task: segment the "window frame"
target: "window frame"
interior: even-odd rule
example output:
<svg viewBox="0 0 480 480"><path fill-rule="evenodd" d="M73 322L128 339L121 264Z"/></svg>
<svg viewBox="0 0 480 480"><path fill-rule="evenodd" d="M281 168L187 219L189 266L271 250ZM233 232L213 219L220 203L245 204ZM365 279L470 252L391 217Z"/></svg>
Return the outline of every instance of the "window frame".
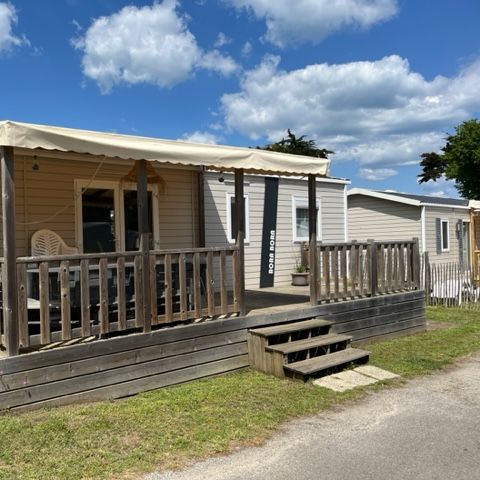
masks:
<svg viewBox="0 0 480 480"><path fill-rule="evenodd" d="M74 179L75 199L75 231L76 245L79 252L83 253L83 223L82 200L82 192L84 189L95 188L113 190L114 194L115 234L115 252L125 252L125 214L124 207L123 192L127 190L137 190L136 183L128 182L105 180ZM160 249L159 230L159 194L158 185L148 185L147 190L152 193L153 241L153 249Z"/></svg>
<svg viewBox="0 0 480 480"><path fill-rule="evenodd" d="M231 192L226 192L226 236L229 243L234 244L237 240L231 237L231 233L233 229L232 220L232 210L231 206L232 202L232 198L235 198L235 194ZM245 218L245 238L244 242L249 244L250 240L250 233L249 210L249 194L244 192Z"/></svg>
<svg viewBox="0 0 480 480"><path fill-rule="evenodd" d="M451 251L450 250L450 225L449 219L444 218L440 218L440 241L441 251L442 253ZM444 232L443 225L446 224L447 226L446 230L447 234L446 238L447 242L447 247L444 247Z"/></svg>
<svg viewBox="0 0 480 480"><path fill-rule="evenodd" d="M308 197L301 197L293 195L292 198L292 238L293 243L306 242L310 240L308 236L302 237L297 236L297 208L304 208L308 210ZM320 241L322 240L321 207L321 199L317 197L316 201L317 213L317 240Z"/></svg>

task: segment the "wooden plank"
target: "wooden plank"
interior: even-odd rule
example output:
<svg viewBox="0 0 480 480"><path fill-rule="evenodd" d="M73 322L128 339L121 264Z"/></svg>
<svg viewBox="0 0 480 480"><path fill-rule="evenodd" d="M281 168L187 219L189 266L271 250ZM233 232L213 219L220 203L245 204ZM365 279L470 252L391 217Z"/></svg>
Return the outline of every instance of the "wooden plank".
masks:
<svg viewBox="0 0 480 480"><path fill-rule="evenodd" d="M410 242L406 244L406 287L408 290L412 288L413 282L412 273L413 275L412 264L413 259L412 256L412 245Z"/></svg>
<svg viewBox="0 0 480 480"><path fill-rule="evenodd" d="M404 249L405 247L403 243L399 245L399 288L402 290L406 289L405 288L405 260Z"/></svg>
<svg viewBox="0 0 480 480"><path fill-rule="evenodd" d="M143 328L145 323L144 315L145 311L143 306L144 300L143 275L143 261L142 257L135 257L134 262L134 279L135 301L135 313L136 327Z"/></svg>
<svg viewBox="0 0 480 480"><path fill-rule="evenodd" d="M334 299L338 300L340 298L339 289L339 264L338 266L339 259L338 252L339 254L338 247L339 246L335 246L332 253L332 273L334 280Z"/></svg>
<svg viewBox="0 0 480 480"><path fill-rule="evenodd" d="M388 245L387 246L387 256L386 277L387 277L386 282L386 286L387 292L392 292L393 290L393 266L392 245L390 244Z"/></svg>
<svg viewBox="0 0 480 480"><path fill-rule="evenodd" d="M42 344L50 343L51 334L50 323L49 280L48 263L42 261L39 265L39 289L40 311L40 336Z"/></svg>
<svg viewBox="0 0 480 480"><path fill-rule="evenodd" d="M130 365L120 368L100 372L50 383L33 386L18 390L4 392L0 393L0 405L1 409L33 403L97 388L166 373L173 370L177 372L182 369L241 355L247 355L246 342L222 346L178 356L154 360L136 365Z"/></svg>
<svg viewBox="0 0 480 480"><path fill-rule="evenodd" d="M330 300L331 291L330 280L330 252L328 248L323 249L323 264L324 272L323 276L325 281L325 298L326 300Z"/></svg>
<svg viewBox="0 0 480 480"><path fill-rule="evenodd" d="M19 343L18 314L17 310L18 306L17 292L16 265L16 229L15 200L15 160L13 147L3 145L0 149L0 170L2 197L3 252L4 260L2 266L2 283L3 317L2 321L3 325L4 341L7 353L11 357L19 354Z"/></svg>
<svg viewBox="0 0 480 480"><path fill-rule="evenodd" d="M117 258L117 309L118 307L117 318L118 326L119 330L126 330L127 326L126 303L126 290L125 292L126 284L125 261L125 257L121 256Z"/></svg>
<svg viewBox="0 0 480 480"><path fill-rule="evenodd" d="M193 291L194 304L195 318L201 318L202 305L201 296L201 282L200 257L200 253L193 253L193 279L194 285L193 283L194 293Z"/></svg>
<svg viewBox="0 0 480 480"><path fill-rule="evenodd" d="M206 272L207 294L207 304L208 312L209 316L215 316L215 308L214 287L213 264L213 253L208 251L207 255Z"/></svg>
<svg viewBox="0 0 480 480"><path fill-rule="evenodd" d="M89 259L82 259L80 262L80 289L81 301L80 299L81 307L81 330L82 336L86 337L91 335L90 301L89 278Z"/></svg>
<svg viewBox="0 0 480 480"><path fill-rule="evenodd" d="M341 250L341 259L340 266L342 282L342 298L346 299L348 295L348 289L347 266L347 247L348 246L344 245Z"/></svg>
<svg viewBox="0 0 480 480"><path fill-rule="evenodd" d="M349 296L353 299L356 295L356 256L357 252L356 245L353 241L350 250L350 257L349 261L350 263L349 267L350 275L350 292Z"/></svg>
<svg viewBox="0 0 480 480"><path fill-rule="evenodd" d="M151 316L151 325L157 325L158 323L157 294L158 296L157 287L156 260L156 255L151 254L149 258L149 276L150 296L151 306L150 310Z"/></svg>
<svg viewBox="0 0 480 480"><path fill-rule="evenodd" d="M185 254L181 253L178 258L179 271L180 303L180 317L183 321L187 319L187 296L186 273L186 259Z"/></svg>
<svg viewBox="0 0 480 480"><path fill-rule="evenodd" d="M234 300L233 305L235 313L240 311L240 293L241 283L240 276L241 274L239 270L239 256L238 251L234 251L232 258L233 278L233 282Z"/></svg>
<svg viewBox="0 0 480 480"><path fill-rule="evenodd" d="M248 356L245 354L216 361L175 371L134 380L118 384L102 387L87 391L39 402L28 404L24 406L13 409L19 412L32 410L41 407L48 408L54 406L59 406L82 402L88 402L127 397L138 393L208 377L247 367L248 365Z"/></svg>
<svg viewBox="0 0 480 480"><path fill-rule="evenodd" d="M163 344L160 349L158 345L142 348L129 350L105 355L100 358L95 357L39 368L3 376L0 386L0 391L10 391L27 387L55 382L66 379L119 368L126 366L139 364L168 357L175 357L188 353L244 342L246 338L246 331L236 331L223 334L207 336Z"/></svg>
<svg viewBox="0 0 480 480"><path fill-rule="evenodd" d="M164 281L165 289L164 293L165 299L165 322L167 323L172 321L173 315L173 310L172 297L173 293L172 282L172 259L171 254L166 254L164 258L164 273L165 277Z"/></svg>
<svg viewBox="0 0 480 480"><path fill-rule="evenodd" d="M60 264L60 283L61 305L61 322L62 340L68 340L72 338L71 311L70 286L70 270L68 261L62 261Z"/></svg>
<svg viewBox="0 0 480 480"><path fill-rule="evenodd" d="M109 332L108 292L107 259L101 258L99 261L99 318L100 330L101 334L105 334Z"/></svg>
<svg viewBox="0 0 480 480"><path fill-rule="evenodd" d="M26 264L19 264L17 267L18 298L18 300L19 344L24 347L29 347L28 319L27 296L27 279Z"/></svg>
<svg viewBox="0 0 480 480"><path fill-rule="evenodd" d="M359 296L364 296L365 294L364 288L365 290L364 265L365 257L364 250L364 246L363 244L359 244L358 266L359 289Z"/></svg>
<svg viewBox="0 0 480 480"><path fill-rule="evenodd" d="M228 314L227 288L227 284L226 263L226 252L221 250L219 259L220 267L220 308L221 314Z"/></svg>

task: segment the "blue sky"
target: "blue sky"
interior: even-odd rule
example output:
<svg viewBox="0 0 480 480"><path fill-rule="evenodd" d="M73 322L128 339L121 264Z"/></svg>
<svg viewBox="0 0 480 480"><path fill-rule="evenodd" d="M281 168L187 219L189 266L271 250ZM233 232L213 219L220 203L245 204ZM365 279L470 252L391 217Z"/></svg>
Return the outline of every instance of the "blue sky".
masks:
<svg viewBox="0 0 480 480"><path fill-rule="evenodd" d="M479 0L168 0L160 1L86 0L14 0L0 3L1 118L29 122L158 137L247 146L261 145L282 138L287 128L316 140L319 146L336 151L332 158L332 175L352 179L352 186L441 195L456 195L453 185L443 181L423 186L417 185L419 153L441 149L445 135L463 120L480 117L480 44L478 32L480 5Z"/></svg>

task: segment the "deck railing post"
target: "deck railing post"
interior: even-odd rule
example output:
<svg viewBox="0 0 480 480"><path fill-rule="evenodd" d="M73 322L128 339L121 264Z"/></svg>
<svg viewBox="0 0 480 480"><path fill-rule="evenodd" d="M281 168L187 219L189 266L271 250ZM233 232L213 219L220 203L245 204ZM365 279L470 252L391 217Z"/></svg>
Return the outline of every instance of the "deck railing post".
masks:
<svg viewBox="0 0 480 480"><path fill-rule="evenodd" d="M412 267L411 272L412 270L412 274L413 288L419 290L421 287L420 275L421 265L420 259L419 240L417 237L414 237L413 240L412 252L411 253L412 257L410 260Z"/></svg>
<svg viewBox="0 0 480 480"><path fill-rule="evenodd" d="M14 152L13 147L4 147L0 147L1 163L0 169L1 177L2 202L3 250L4 262L2 268L3 306L3 325L6 351L9 356L19 355L19 338L17 314L18 306L17 307L16 258L16 233L15 210L15 189L14 166Z"/></svg>
<svg viewBox="0 0 480 480"><path fill-rule="evenodd" d="M237 275L238 287L238 297L239 312L242 317L246 314L245 295L245 254L244 250L245 230L245 212L244 189L244 169L235 169L235 219L236 245L238 248L238 271L233 274Z"/></svg>
<svg viewBox="0 0 480 480"><path fill-rule="evenodd" d="M136 160L137 186L137 204L139 243L139 249L142 253L142 273L141 278L143 298L143 331L148 333L151 329L151 313L150 290L150 259L149 255L150 245L150 235L148 217L148 190L147 167L146 160Z"/></svg>
<svg viewBox="0 0 480 480"><path fill-rule="evenodd" d="M378 289L378 271L377 254L378 256L377 245L373 239L369 239L368 242L369 243L368 247L370 251L370 256L369 254L370 261L369 270L370 268L370 273L369 277L370 281L370 292L371 296L376 296Z"/></svg>
<svg viewBox="0 0 480 480"><path fill-rule="evenodd" d="M319 272L318 273L317 250L317 214L316 191L316 176L311 173L308 177L308 198L309 220L309 274L310 296L310 305L317 305L318 301L318 291L317 284Z"/></svg>

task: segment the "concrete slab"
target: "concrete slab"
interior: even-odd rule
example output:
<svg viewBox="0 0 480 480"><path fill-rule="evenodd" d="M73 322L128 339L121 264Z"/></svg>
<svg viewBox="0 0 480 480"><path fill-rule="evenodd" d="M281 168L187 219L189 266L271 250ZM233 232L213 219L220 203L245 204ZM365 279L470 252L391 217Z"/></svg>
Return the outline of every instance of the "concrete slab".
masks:
<svg viewBox="0 0 480 480"><path fill-rule="evenodd" d="M372 365L363 365L354 369L354 371L366 376L371 377L378 380L385 380L397 378L400 376L393 373Z"/></svg>
<svg viewBox="0 0 480 480"><path fill-rule="evenodd" d="M314 385L330 389L339 392L343 392L358 387L373 384L377 382L374 378L363 375L352 370L348 370L342 372L324 377L313 381Z"/></svg>

